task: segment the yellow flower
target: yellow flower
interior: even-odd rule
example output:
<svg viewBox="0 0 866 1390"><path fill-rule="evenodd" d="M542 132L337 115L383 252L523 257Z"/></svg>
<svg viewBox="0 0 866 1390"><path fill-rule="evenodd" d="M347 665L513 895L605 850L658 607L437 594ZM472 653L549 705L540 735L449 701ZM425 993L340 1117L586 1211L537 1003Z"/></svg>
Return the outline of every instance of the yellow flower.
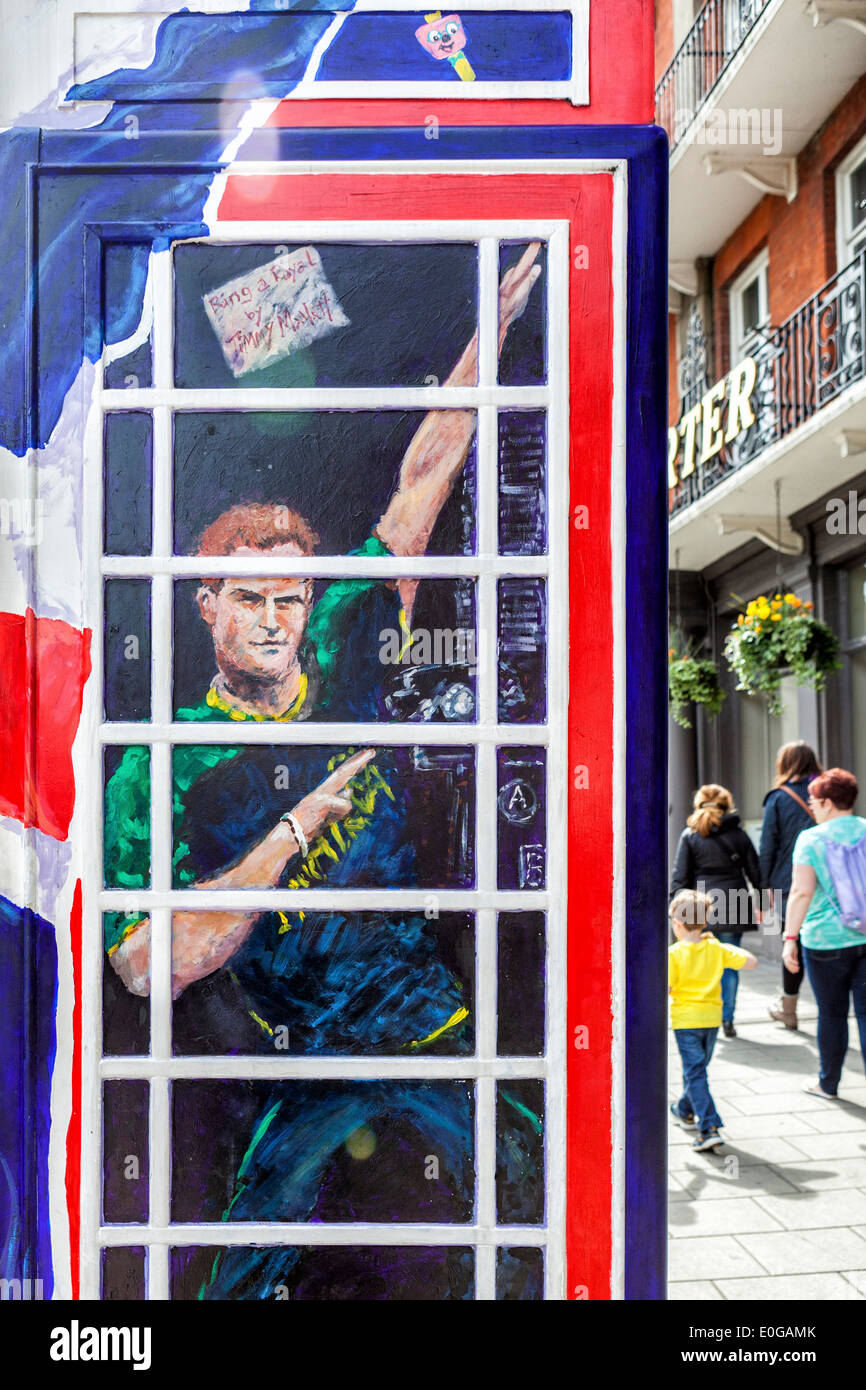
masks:
<svg viewBox="0 0 866 1390"><path fill-rule="evenodd" d="M781 613L773 613L771 616L771 620L776 622L781 621L782 617Z"/></svg>
<svg viewBox="0 0 866 1390"><path fill-rule="evenodd" d="M814 603L810 602L807 602L803 605L805 609L810 611L814 609Z"/></svg>
<svg viewBox="0 0 866 1390"><path fill-rule="evenodd" d="M781 601L781 594L776 593L774 596L774 601L779 602Z"/></svg>
<svg viewBox="0 0 866 1390"><path fill-rule="evenodd" d="M747 605L747 616L752 617L756 615L758 608L758 602L754 600Z"/></svg>
<svg viewBox="0 0 866 1390"><path fill-rule="evenodd" d="M787 593L784 597L784 601L788 604L794 606L799 606L801 601L799 599L794 593Z"/></svg>
<svg viewBox="0 0 866 1390"><path fill-rule="evenodd" d="M737 620L738 626L743 626L745 621L744 616L740 613Z"/></svg>

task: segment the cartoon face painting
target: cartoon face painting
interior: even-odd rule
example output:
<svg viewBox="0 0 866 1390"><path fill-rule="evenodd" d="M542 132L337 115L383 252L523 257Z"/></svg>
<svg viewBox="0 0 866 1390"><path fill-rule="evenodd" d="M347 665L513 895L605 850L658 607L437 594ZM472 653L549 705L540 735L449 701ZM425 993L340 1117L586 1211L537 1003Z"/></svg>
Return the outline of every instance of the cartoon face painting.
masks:
<svg viewBox="0 0 866 1390"><path fill-rule="evenodd" d="M442 17L438 15L427 16L425 24L415 31L419 41L435 59L453 58L466 47L466 35L459 15L452 14Z"/></svg>

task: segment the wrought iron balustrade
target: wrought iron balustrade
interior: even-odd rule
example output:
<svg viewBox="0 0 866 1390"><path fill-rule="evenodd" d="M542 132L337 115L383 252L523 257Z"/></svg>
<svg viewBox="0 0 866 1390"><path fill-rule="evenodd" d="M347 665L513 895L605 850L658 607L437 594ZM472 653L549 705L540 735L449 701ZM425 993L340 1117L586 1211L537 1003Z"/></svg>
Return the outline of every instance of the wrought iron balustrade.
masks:
<svg viewBox="0 0 866 1390"><path fill-rule="evenodd" d="M738 50L771 0L708 0L699 13L687 35L656 87L656 122L667 130L673 151L712 91L731 59Z"/></svg>
<svg viewBox="0 0 866 1390"><path fill-rule="evenodd" d="M866 375L866 249L778 327L768 330L760 347L751 354L757 366L756 382L750 398L754 423L706 463L696 462L693 471L678 482L671 495L670 512L676 514L715 488L726 476L748 464L771 445L793 432ZM683 400L683 412L698 402L693 388ZM687 370L680 373L684 382L690 376Z"/></svg>

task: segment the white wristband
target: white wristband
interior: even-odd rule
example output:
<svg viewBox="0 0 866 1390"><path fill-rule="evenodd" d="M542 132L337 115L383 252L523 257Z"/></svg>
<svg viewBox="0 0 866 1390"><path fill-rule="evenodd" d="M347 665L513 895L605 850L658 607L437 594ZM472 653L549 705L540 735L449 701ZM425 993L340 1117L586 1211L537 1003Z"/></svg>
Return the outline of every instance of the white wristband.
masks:
<svg viewBox="0 0 866 1390"><path fill-rule="evenodd" d="M301 857L306 858L309 848L306 837L295 815L291 812L286 812L280 818L281 821L288 823L296 839Z"/></svg>

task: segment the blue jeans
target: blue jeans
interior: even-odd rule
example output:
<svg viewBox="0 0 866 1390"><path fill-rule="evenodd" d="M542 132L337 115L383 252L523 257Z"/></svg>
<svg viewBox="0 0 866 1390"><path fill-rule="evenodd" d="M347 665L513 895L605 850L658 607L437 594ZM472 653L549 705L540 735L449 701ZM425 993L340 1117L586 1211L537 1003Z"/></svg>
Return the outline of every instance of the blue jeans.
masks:
<svg viewBox="0 0 866 1390"><path fill-rule="evenodd" d="M724 1022L733 1022L738 986L739 975L738 971L727 968L723 971L721 983L722 999L722 1014ZM738 947L741 943L743 932L719 932L715 935L719 941Z"/></svg>
<svg viewBox="0 0 866 1390"><path fill-rule="evenodd" d="M864 944L833 950L819 950L801 947L811 987L819 1008L817 1034L820 1062L820 1086L829 1094L836 1095L848 1046L848 1011L852 1001L857 1021L861 1048L866 1066L866 941Z"/></svg>
<svg viewBox="0 0 866 1390"><path fill-rule="evenodd" d="M674 1035L682 1061L684 1092L676 1108L681 1117L685 1118L692 1113L702 1134L722 1126L722 1122L709 1089L707 1070L713 1052L718 1030L714 1028L674 1029Z"/></svg>

